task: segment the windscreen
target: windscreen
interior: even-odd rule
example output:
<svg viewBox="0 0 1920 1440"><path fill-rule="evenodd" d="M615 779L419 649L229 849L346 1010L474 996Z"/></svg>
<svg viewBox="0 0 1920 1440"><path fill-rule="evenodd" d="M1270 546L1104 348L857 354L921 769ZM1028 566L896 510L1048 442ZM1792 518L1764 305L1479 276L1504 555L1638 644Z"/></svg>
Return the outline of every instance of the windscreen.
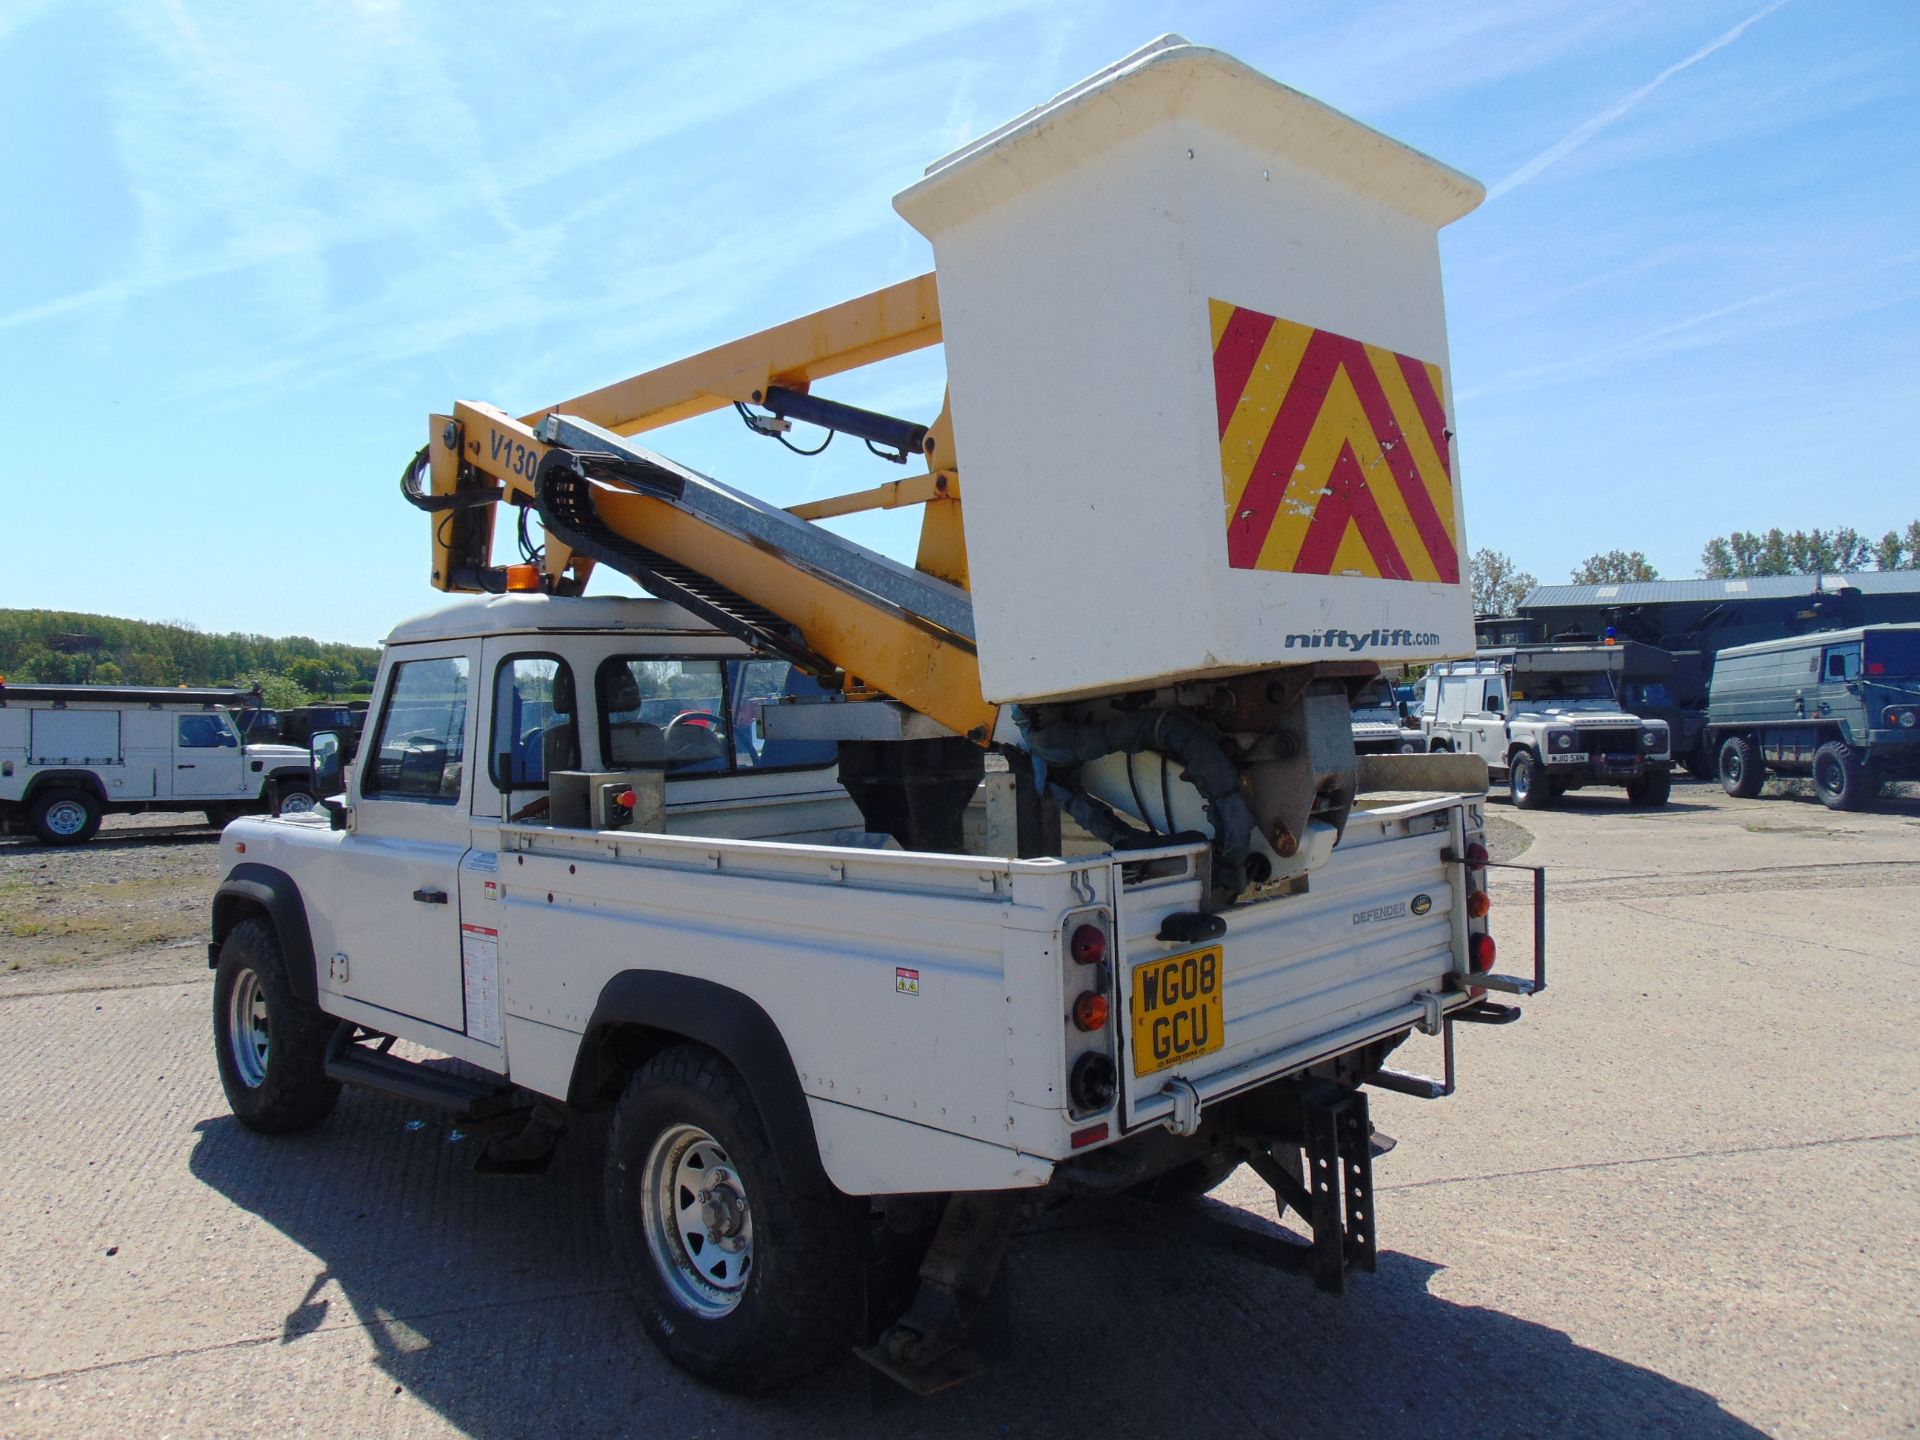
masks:
<svg viewBox="0 0 1920 1440"><path fill-rule="evenodd" d="M1550 671L1516 672L1513 678L1513 698L1534 701L1590 699L1614 700L1611 677L1603 672Z"/></svg>
<svg viewBox="0 0 1920 1440"><path fill-rule="evenodd" d="M1869 633L1865 636L1863 678L1878 680L1897 678L1913 679L1920 676L1920 632Z"/></svg>

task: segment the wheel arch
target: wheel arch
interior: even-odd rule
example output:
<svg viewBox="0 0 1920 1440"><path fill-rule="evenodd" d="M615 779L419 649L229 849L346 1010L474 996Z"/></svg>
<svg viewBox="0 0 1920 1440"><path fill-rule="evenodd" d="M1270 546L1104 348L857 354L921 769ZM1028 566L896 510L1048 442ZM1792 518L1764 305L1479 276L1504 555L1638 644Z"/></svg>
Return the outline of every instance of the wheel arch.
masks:
<svg viewBox="0 0 1920 1440"><path fill-rule="evenodd" d="M50 769L38 771L29 781L21 797L21 805L30 805L41 793L50 788L85 790L99 803L104 811L111 802L103 782L95 772L84 769Z"/></svg>
<svg viewBox="0 0 1920 1440"><path fill-rule="evenodd" d="M753 998L712 981L668 972L633 970L614 975L602 989L578 1051L568 1095L569 1104L582 1109L600 1108L618 1097L629 1076L657 1052L691 1041L714 1051L740 1072L773 1145L785 1163L814 1183L826 1183L809 1105L784 1037L770 1015Z"/></svg>
<svg viewBox="0 0 1920 1440"><path fill-rule="evenodd" d="M234 928L248 918L266 918L274 928L286 969L289 986L299 1000L317 1004L317 978L315 957L303 899L293 878L277 868L247 861L234 867L216 889L212 907L212 942L209 947L209 968L218 964L220 950Z"/></svg>

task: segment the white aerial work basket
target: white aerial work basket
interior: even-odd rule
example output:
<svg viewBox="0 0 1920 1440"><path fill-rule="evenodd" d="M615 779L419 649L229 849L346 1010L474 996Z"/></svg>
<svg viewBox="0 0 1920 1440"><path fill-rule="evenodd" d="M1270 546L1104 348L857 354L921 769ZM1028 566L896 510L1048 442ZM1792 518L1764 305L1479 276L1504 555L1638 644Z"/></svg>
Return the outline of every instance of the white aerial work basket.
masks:
<svg viewBox="0 0 1920 1440"><path fill-rule="evenodd" d="M1282 664L1350 657L1396 663L1472 652L1473 642L1437 234L1483 198L1480 184L1216 52L1169 36L934 165L894 206L934 244L983 690L995 703L1061 698Z"/></svg>

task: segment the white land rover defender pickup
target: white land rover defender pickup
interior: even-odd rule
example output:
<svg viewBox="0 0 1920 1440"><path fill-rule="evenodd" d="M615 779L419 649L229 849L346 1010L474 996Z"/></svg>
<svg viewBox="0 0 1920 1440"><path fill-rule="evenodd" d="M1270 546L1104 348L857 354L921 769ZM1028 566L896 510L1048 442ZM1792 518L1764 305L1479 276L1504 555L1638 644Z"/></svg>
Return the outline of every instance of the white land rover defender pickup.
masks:
<svg viewBox="0 0 1920 1440"><path fill-rule="evenodd" d="M78 844L94 837L105 814L150 811L199 811L216 826L249 811L295 812L313 807L307 750L281 744L244 744L229 710L207 694L161 687L74 686L0 683L0 831L28 826L45 844Z"/></svg>
<svg viewBox="0 0 1920 1440"><path fill-rule="evenodd" d="M947 1227L991 1235L1023 1200L1154 1185L1162 1195L1202 1193L1250 1161L1311 1224L1317 1244L1281 1255L1337 1290L1347 1268L1371 1268L1375 1232L1363 1083L1434 1097L1451 1089L1451 1022L1513 1019L1486 991L1530 992L1538 982L1493 974L1480 797L1412 794L1353 811L1315 869L1277 877L1216 910L1204 835L1085 855L1018 859L1010 795L988 795L985 842L970 850L904 852L871 833L835 772L835 745L805 738L817 711L846 709L783 660L767 660L662 601L509 595L460 603L391 634L352 783L318 812L231 824L213 916L214 1026L219 1072L235 1115L261 1131L303 1129L332 1111L344 1082L453 1111L491 1141L487 1164L537 1164L576 1113L615 1110L604 1192L615 1254L657 1339L678 1362L723 1385L759 1387L858 1339L864 1248L876 1213L909 1228L948 1196ZM959 1331L1000 1256L972 1254L942 1229L927 1265L949 1261L906 1318L921 1338ZM1389 1070L1388 1055L1416 1029L1448 1036L1444 1083Z"/></svg>
<svg viewBox="0 0 1920 1440"><path fill-rule="evenodd" d="M1517 808L1542 808L1567 791L1590 786L1623 786L1632 805L1657 807L1668 803L1673 760L1667 723L1624 713L1615 694L1614 672L1601 648L1578 645L1482 650L1476 659L1444 662L1433 667L1425 681L1421 718L1430 751L1478 754L1495 777L1507 779Z"/></svg>
<svg viewBox="0 0 1920 1440"><path fill-rule="evenodd" d="M895 204L932 241L938 269L528 415L456 399L402 473L402 496L429 517L431 583L473 597L391 634L349 784L316 736L321 813L230 826L212 923L214 1043L229 1104L257 1131L317 1124L347 1083L456 1112L494 1166L537 1166L577 1114L612 1111L604 1197L612 1248L652 1337L677 1363L720 1385L763 1388L846 1346L920 1390L952 1382L968 1329L1026 1207L1087 1190L1200 1194L1246 1162L1313 1236L1299 1245L1233 1228L1227 1242L1334 1291L1376 1262L1369 1087L1434 1099L1452 1092L1455 1026L1505 1024L1544 982L1543 880L1535 873L1532 977L1496 974L1483 828L1486 766L1472 756L1355 755L1351 702L1380 669L1465 653L1472 645L1437 236L1481 198L1479 185L1216 52L1168 37L927 169ZM927 471L783 510L639 443L679 420L729 410L773 440L796 421L865 440L874 457ZM847 371L939 344L951 394L927 425L820 394ZM900 504L924 507L914 565L879 554L816 522ZM1389 1067L1414 1030L1439 1037L1438 1079ZM659 599L587 596L603 568ZM903 1285L876 1283L872 1245L889 1235ZM520 564L495 562L495 533L520 540Z"/></svg>

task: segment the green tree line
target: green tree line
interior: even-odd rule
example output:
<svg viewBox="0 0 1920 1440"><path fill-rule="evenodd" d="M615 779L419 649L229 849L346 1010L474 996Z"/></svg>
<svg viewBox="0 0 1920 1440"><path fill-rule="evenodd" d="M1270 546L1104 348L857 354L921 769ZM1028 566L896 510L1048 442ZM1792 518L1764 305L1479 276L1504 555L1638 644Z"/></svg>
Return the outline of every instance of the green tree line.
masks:
<svg viewBox="0 0 1920 1440"><path fill-rule="evenodd" d="M299 637L273 637L242 633L209 634L184 623L155 623L73 612L0 608L0 675L19 682L151 685L259 685L272 705L299 704L314 696L368 691L378 663L378 649Z"/></svg>

